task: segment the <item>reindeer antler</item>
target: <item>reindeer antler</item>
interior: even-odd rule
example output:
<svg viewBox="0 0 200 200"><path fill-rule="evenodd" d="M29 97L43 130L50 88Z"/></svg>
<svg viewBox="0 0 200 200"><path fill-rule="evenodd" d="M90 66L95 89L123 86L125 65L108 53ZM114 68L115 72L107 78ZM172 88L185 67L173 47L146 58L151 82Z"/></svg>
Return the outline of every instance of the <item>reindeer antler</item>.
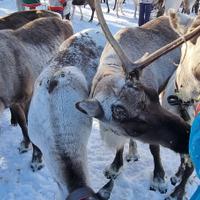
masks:
<svg viewBox="0 0 200 200"><path fill-rule="evenodd" d="M104 33L106 38L115 51L116 53L119 57L122 63L122 66L125 73L127 75L133 68L131 67L133 64L130 60L126 55L119 44L114 38L107 25L104 18L101 7L99 0L95 0L95 4L97 16L102 29Z"/></svg>
<svg viewBox="0 0 200 200"><path fill-rule="evenodd" d="M136 68L132 70L129 74L135 74L136 71L141 71L148 66L153 62L162 56L166 54L172 50L176 48L185 42L191 39L198 34L200 34L200 26L199 26L192 31L191 32L184 35L178 38L172 42L166 45L154 52L146 56L143 60L138 62L134 62L134 67Z"/></svg>
<svg viewBox="0 0 200 200"><path fill-rule="evenodd" d="M124 71L128 77L133 78L139 79L140 73L141 75L142 70L148 66L157 59L174 49L176 48L185 42L191 39L198 34L200 34L200 26L199 26L189 33L184 35L172 42L168 44L154 52L148 55L147 55L145 59L140 59L133 63L130 60L124 52L119 44L114 38L111 33L106 23L104 18L99 0L95 0L95 4L96 8L97 16L102 29L108 41L115 51L116 53L119 57L122 63L122 66Z"/></svg>

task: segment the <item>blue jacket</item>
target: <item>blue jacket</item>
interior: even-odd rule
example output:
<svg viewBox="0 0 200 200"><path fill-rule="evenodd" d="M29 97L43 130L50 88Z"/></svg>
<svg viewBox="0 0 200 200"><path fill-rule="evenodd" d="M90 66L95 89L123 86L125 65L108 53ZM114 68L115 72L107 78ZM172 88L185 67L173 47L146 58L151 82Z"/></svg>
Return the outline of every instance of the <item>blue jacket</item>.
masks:
<svg viewBox="0 0 200 200"><path fill-rule="evenodd" d="M200 114L198 114L198 115L194 120L192 126L190 135L189 150L190 156L195 167L198 176L200 179ZM200 186L199 186L195 193L190 200L200 200Z"/></svg>

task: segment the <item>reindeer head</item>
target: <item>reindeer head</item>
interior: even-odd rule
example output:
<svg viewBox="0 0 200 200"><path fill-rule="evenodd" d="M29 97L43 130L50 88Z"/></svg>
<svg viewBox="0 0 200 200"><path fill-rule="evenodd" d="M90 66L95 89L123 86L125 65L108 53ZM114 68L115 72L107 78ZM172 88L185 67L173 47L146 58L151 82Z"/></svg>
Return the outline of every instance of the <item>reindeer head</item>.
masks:
<svg viewBox="0 0 200 200"><path fill-rule="evenodd" d="M144 142L152 144L160 144L177 152L184 153L188 153L189 129L190 127L179 117L174 115L161 107L157 91L150 88L145 87L140 80L140 77L144 68L162 55L175 48L194 35L186 35L185 39L181 38L163 47L152 54L145 56L133 63L129 59L123 51L118 43L112 36L104 20L98 0L96 2L96 11L103 30L108 40L122 62L122 66L124 73L119 74L119 73L111 77L107 76L108 77L99 78L98 82L93 88L91 99L77 103L77 108L91 117L97 118L104 123L117 134L133 137Z"/></svg>
<svg viewBox="0 0 200 200"><path fill-rule="evenodd" d="M182 50L181 56L181 60L176 73L176 77L177 88L180 95L183 100L187 101L191 99L198 100L200 97L200 59L199 61L200 53L200 33L182 45L181 52ZM197 27L200 25L200 15L195 18L192 18L187 15L181 14L177 14L171 11L170 14L170 18L171 24L175 31L182 36L182 35L186 33L190 33L192 31Z"/></svg>

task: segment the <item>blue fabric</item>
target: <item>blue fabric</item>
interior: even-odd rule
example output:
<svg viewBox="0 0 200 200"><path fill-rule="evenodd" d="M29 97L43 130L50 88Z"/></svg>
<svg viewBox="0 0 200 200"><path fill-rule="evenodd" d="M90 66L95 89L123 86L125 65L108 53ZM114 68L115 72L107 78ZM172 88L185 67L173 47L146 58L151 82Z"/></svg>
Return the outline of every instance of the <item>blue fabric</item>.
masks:
<svg viewBox="0 0 200 200"><path fill-rule="evenodd" d="M190 135L189 150L190 156L191 158L197 173L197 174L200 179L200 114L198 114L198 115L194 120L192 126ZM197 190L193 196L192 196L191 200L200 200L200 185Z"/></svg>
<svg viewBox="0 0 200 200"><path fill-rule="evenodd" d="M199 186L195 193L193 195L190 200L200 200L200 186Z"/></svg>
<svg viewBox="0 0 200 200"><path fill-rule="evenodd" d="M152 4L150 4L140 3L139 16L138 25L140 26L144 24L150 20L150 16L152 8Z"/></svg>

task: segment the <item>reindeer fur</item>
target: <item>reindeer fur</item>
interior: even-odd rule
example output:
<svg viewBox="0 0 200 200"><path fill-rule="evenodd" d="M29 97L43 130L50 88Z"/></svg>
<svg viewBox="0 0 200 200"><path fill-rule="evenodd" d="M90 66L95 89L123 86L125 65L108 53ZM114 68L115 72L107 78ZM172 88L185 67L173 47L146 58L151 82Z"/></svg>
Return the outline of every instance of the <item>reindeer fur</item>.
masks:
<svg viewBox="0 0 200 200"><path fill-rule="evenodd" d="M58 50L59 45L67 38L73 33L72 28L69 22L65 22L61 20L56 17L52 17L48 18L44 18L38 19L26 24L20 28L15 30L0 30L0 41L1 45L0 54L0 67L1 71L0 76L1 97L0 101L1 106L0 111L8 107L12 109L12 113L22 129L22 131L24 138L21 144L20 152L24 152L29 148L30 140L28 136L27 128L26 126L28 109L33 90L33 85L35 80L39 74L46 65L51 58Z"/></svg>
<svg viewBox="0 0 200 200"><path fill-rule="evenodd" d="M54 12L43 10L30 10L28 11L22 11L13 13L5 17L0 18L0 30L5 29L14 29L12 30L19 28L27 23L39 18L46 17L56 17L60 18L62 17L58 14Z"/></svg>
<svg viewBox="0 0 200 200"><path fill-rule="evenodd" d="M191 12L192 8L195 3L196 0L162 0L163 3L162 3L165 9L165 14L167 15L170 9L174 9L174 10L178 11L181 6L182 2L183 4L183 11L188 14ZM158 0L156 1L160 4L160 1ZM160 6L158 7L162 8Z"/></svg>
<svg viewBox="0 0 200 200"><path fill-rule="evenodd" d="M153 189L159 189L162 193L167 191L163 189L164 175L164 171L159 156L159 147L156 145L160 144L173 150L180 153L188 153L189 127L182 119L162 108L159 103L158 95L164 88L168 80L176 68L173 63L178 63L180 55L179 49L174 50L161 58L158 59L148 67L141 72L140 81L138 84L130 81L125 81L125 76L122 67L122 63L111 46L107 44L102 54L98 70L93 82L93 86L90 95L90 99L77 103L77 108L81 111L92 117L97 117L100 121L100 126L107 130L106 134L115 134L120 146L115 147L120 150L121 141L117 135L128 137L132 137L138 140L149 143L155 159L155 165L153 181ZM115 38L122 48L129 59L133 62L144 55L146 52L150 53L170 42L179 36L171 29L168 17L160 17L140 27L123 29L116 34Z"/></svg>
<svg viewBox="0 0 200 200"><path fill-rule="evenodd" d="M69 193L68 199L78 199L69 196L81 188L88 188L89 186L87 168L87 145L92 126L92 119L84 115L76 110L75 105L76 102L88 97L92 79L96 71L98 64L98 59L103 49L99 42L104 40L103 35L99 32L95 30L88 30L75 34L63 43L58 53L51 62L51 63L39 76L35 84L35 88L29 111L29 132L32 140L42 151L47 165L59 186L61 193L61 199L66 199L67 193ZM111 191L106 192L106 187L105 190L105 194L102 192L95 194L91 188L88 197L92 196L95 200L108 199ZM111 185L107 189L107 190L111 190Z"/></svg>

